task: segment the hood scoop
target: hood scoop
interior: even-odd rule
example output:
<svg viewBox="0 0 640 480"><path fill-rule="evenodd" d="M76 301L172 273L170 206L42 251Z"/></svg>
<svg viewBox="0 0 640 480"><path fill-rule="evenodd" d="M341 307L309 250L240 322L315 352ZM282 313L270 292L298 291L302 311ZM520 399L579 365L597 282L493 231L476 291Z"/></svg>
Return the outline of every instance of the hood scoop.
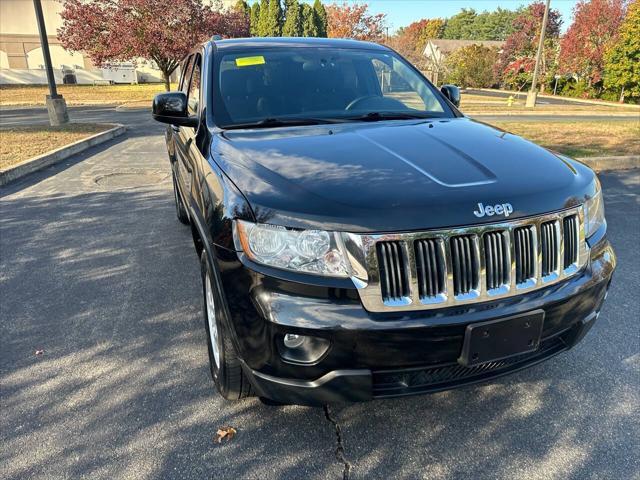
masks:
<svg viewBox="0 0 640 480"><path fill-rule="evenodd" d="M402 129L376 129L360 131L356 134L402 162L430 180L444 187L465 187L489 184L496 182L496 177L494 173L470 156L452 145L431 134L429 130L433 128L433 124L422 124ZM427 137L416 142L416 132ZM416 147L419 143L419 154L416 156Z"/></svg>

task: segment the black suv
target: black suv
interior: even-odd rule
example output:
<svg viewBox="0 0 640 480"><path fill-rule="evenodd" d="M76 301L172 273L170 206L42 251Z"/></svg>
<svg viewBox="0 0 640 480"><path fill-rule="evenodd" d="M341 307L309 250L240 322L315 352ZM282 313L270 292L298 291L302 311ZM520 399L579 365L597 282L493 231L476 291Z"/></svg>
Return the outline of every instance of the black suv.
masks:
<svg viewBox="0 0 640 480"><path fill-rule="evenodd" d="M202 269L204 313L212 375L220 394L231 400L254 394L279 402L317 405L337 401L358 401L436 391L493 378L537 363L574 346L593 325L604 302L617 259L607 238L601 189L595 173L580 163L511 134L467 118L458 109L459 89L447 85L438 90L395 51L379 45L346 40L253 38L206 42L185 58L178 92L157 94L152 107L155 120L169 124L166 133L178 218L190 227Z"/></svg>

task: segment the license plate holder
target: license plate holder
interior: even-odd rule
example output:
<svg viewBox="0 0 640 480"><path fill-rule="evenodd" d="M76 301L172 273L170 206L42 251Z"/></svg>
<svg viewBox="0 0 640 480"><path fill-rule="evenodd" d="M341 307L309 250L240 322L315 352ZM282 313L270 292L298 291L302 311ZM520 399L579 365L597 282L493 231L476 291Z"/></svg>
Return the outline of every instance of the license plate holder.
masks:
<svg viewBox="0 0 640 480"><path fill-rule="evenodd" d="M468 325L465 332L463 347L457 363L466 366L473 366L488 362L501 360L515 356L536 351L539 347L544 321L544 310L535 311L500 319L487 321Z"/></svg>

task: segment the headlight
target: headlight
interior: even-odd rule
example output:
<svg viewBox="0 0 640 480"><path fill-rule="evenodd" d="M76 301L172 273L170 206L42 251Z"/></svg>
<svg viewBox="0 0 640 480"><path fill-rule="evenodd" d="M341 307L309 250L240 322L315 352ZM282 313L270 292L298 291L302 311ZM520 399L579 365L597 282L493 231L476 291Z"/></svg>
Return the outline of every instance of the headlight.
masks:
<svg viewBox="0 0 640 480"><path fill-rule="evenodd" d="M585 236L588 237L597 231L601 226L605 224L605 217L603 197L599 181L596 179L596 194L584 204L585 230Z"/></svg>
<svg viewBox="0 0 640 480"><path fill-rule="evenodd" d="M295 230L264 224L257 224L236 220L235 240L250 259L258 263L278 268L319 275L338 277L348 277L350 273L347 261L343 252L343 246L338 234L314 230Z"/></svg>

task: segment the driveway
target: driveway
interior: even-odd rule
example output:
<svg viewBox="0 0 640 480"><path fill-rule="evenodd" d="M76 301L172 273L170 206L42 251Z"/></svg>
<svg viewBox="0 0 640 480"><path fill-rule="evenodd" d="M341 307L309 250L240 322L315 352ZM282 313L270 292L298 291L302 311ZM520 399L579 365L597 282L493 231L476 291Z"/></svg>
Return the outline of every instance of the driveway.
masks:
<svg viewBox="0 0 640 480"><path fill-rule="evenodd" d="M125 136L90 150L62 164L5 187L0 196L0 479L46 478L139 479L201 478L224 479L457 478L491 479L640 478L640 336L638 234L640 230L640 171L602 175L612 239L619 256L619 265L609 299L596 326L577 348L535 367L492 382L432 395L318 409L294 406L269 407L254 399L232 404L215 395L208 375L206 341L201 315L199 267L188 229L176 221L162 130L144 115L128 113L130 129ZM233 425L239 433L229 442L218 445L212 441L219 426Z"/></svg>

